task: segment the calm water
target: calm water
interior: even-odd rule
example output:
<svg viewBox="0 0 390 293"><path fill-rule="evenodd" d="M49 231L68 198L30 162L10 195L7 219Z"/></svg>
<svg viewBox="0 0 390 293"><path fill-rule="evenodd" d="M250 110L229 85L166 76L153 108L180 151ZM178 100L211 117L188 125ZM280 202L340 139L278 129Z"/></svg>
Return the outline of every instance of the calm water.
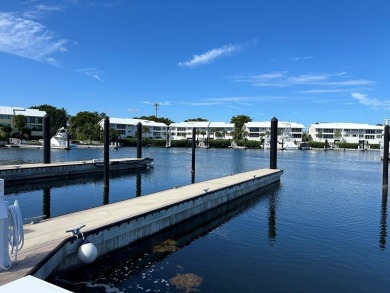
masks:
<svg viewBox="0 0 390 293"><path fill-rule="evenodd" d="M198 290L202 292L388 292L390 288L390 254L389 249L387 199L382 193L382 166L378 152L336 151L278 151L278 167L285 169L280 184L242 199L238 202L223 206L209 213L132 247L114 253L79 271L68 273L50 281L74 291L89 292L178 292ZM82 209L147 194L179 185L191 184L191 149L165 149L149 148L142 151L155 158L155 168L138 173L122 174L111 179L108 198L104 195L102 178L83 178L70 182L55 182L51 185L32 185L28 187L6 188L6 197L8 201L19 200L24 218L48 213L52 217ZM268 166L269 153L258 150L200 150L196 154L197 165L195 181L199 181ZM0 150L0 160L15 164L21 161L42 161L41 150ZM52 153L52 161L102 158L102 149L80 149L74 151ZM134 148L110 152L111 157L135 156ZM157 246L168 239L173 252L156 251ZM183 288L178 290L174 276L186 276Z"/></svg>

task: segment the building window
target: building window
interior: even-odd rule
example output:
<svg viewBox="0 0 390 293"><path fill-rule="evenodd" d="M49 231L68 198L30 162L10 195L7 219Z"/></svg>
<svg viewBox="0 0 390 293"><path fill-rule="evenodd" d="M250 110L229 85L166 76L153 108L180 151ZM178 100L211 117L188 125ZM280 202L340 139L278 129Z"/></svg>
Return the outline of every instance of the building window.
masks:
<svg viewBox="0 0 390 293"><path fill-rule="evenodd" d="M34 125L28 124L27 127L28 128L32 130L33 131L43 131L43 126L41 125Z"/></svg>

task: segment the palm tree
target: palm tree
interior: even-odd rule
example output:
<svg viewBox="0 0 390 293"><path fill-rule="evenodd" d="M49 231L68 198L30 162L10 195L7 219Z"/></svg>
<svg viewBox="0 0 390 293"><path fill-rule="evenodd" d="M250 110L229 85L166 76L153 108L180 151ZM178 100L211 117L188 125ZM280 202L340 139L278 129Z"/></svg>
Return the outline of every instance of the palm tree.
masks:
<svg viewBox="0 0 390 293"><path fill-rule="evenodd" d="M211 128L209 134L210 136L210 134L213 135L213 139L216 132L216 129L215 128Z"/></svg>
<svg viewBox="0 0 390 293"><path fill-rule="evenodd" d="M259 137L260 137L260 144L264 150L264 148L265 139L264 138L266 134L265 133L261 133Z"/></svg>
<svg viewBox="0 0 390 293"><path fill-rule="evenodd" d="M6 135L7 143L7 144L11 143L9 142L10 134L12 132L12 128L11 127L7 125L4 125L0 127L1 131Z"/></svg>
<svg viewBox="0 0 390 293"><path fill-rule="evenodd" d="M340 139L342 136L342 129L336 129L335 133L334 134L335 139L341 140Z"/></svg>
<svg viewBox="0 0 390 293"><path fill-rule="evenodd" d="M142 132L143 134L147 134L150 133L150 128L146 126L142 126Z"/></svg>
<svg viewBox="0 0 390 293"><path fill-rule="evenodd" d="M201 133L201 131L197 129L196 131L197 141L199 140L199 136Z"/></svg>
<svg viewBox="0 0 390 293"><path fill-rule="evenodd" d="M242 136L244 139L244 146L246 146L246 137L248 136L249 132L248 131L244 131L242 132Z"/></svg>
<svg viewBox="0 0 390 293"><path fill-rule="evenodd" d="M204 135L206 135L206 132L204 131L200 131L200 135L202 135L203 139L204 142Z"/></svg>
<svg viewBox="0 0 390 293"><path fill-rule="evenodd" d="M319 137L320 143L323 136L322 130L319 130L317 134L316 135L318 139Z"/></svg>
<svg viewBox="0 0 390 293"><path fill-rule="evenodd" d="M22 115L17 115L13 117L13 122L16 128L19 132L19 138L22 139L23 137L23 129L25 129L27 124L27 120L26 116Z"/></svg>

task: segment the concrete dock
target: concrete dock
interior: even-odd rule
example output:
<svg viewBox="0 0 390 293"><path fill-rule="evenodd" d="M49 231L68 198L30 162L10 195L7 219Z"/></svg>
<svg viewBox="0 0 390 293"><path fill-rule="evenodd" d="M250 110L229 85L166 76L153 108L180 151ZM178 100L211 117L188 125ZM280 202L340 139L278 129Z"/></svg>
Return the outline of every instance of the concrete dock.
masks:
<svg viewBox="0 0 390 293"><path fill-rule="evenodd" d="M30 274L43 280L53 272L60 272L81 265L77 257L77 251L81 240L64 232L86 224L82 231L89 241L96 245L99 256L128 245L136 241L168 228L184 220L200 214L208 210L279 181L283 171L278 169L260 169L179 187L136 198L49 219L36 224L24 224L25 242L23 249L18 252L18 260L9 271L0 271L0 286ZM21 207L24 202L20 202Z"/></svg>
<svg viewBox="0 0 390 293"><path fill-rule="evenodd" d="M9 165L4 165L0 166L0 178L6 180L7 185L22 181L27 182L49 178L69 177L95 173L103 173L104 169L104 160L92 160L60 162L55 162L48 164L39 163L33 164ZM153 165L153 158L147 158L129 158L111 159L109 165L109 171L117 171L131 169L147 168Z"/></svg>

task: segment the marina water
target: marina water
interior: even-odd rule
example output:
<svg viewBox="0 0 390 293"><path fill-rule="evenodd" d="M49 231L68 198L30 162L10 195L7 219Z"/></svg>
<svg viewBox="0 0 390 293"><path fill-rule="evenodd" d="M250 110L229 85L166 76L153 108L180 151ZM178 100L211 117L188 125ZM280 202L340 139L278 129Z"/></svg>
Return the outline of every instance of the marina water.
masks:
<svg viewBox="0 0 390 293"><path fill-rule="evenodd" d="M280 183L212 211L206 215L199 217L130 247L104 257L78 271L70 272L49 280L54 283L75 292L187 292L198 290L202 292L388 292L390 285L390 240L388 234L388 196L382 193L382 164L377 151L297 151L278 152L278 167L284 170ZM104 192L102 176L83 177L75 179L6 187L6 200L12 202L18 198L24 218L29 218L44 214L51 217L139 196L145 196L154 192L191 184L191 149L146 148L142 154L155 158L154 169L116 174L111 178L109 192ZM196 182L269 166L269 151L259 150L208 149L196 149ZM18 164L42 161L42 149L0 149L1 164ZM52 161L86 160L103 158L102 148L80 149L70 151L52 151ZM123 148L109 153L112 158L133 157L137 154L135 148ZM178 282L175 276L187 277Z"/></svg>

